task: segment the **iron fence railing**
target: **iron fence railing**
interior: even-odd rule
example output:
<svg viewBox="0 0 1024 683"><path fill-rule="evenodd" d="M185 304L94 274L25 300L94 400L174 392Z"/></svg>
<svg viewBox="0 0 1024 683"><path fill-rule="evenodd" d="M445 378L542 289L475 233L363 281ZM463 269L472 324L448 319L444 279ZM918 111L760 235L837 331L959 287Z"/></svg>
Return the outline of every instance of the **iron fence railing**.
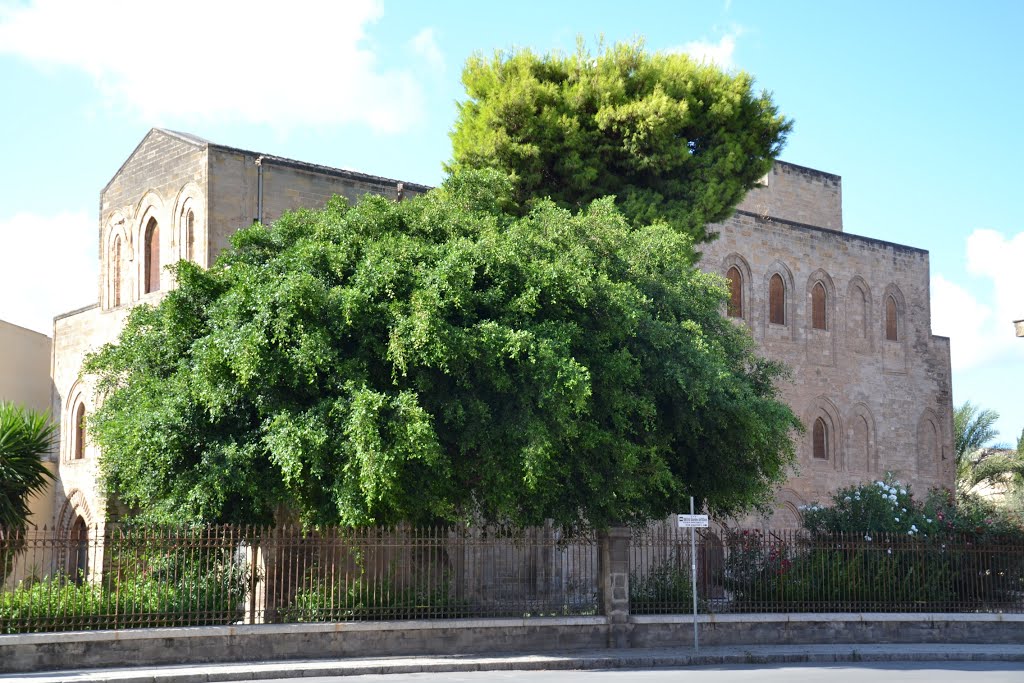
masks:
<svg viewBox="0 0 1024 683"><path fill-rule="evenodd" d="M551 527L512 532L469 527L332 529L312 533L290 528L218 527L167 529L109 525L105 528L79 529L61 533L45 530L0 534L0 565L6 578L0 588L0 633L139 627L429 618L572 615L597 613L597 543L585 538L564 539Z"/></svg>
<svg viewBox="0 0 1024 683"><path fill-rule="evenodd" d="M894 534L851 534L811 535L805 532L721 529L717 531L700 530L696 546L698 609L704 612L991 612L1024 613L1024 546L994 538L981 543L965 538L926 539ZM658 526L634 532L630 558L631 613L637 614L687 613L693 610L689 531Z"/></svg>
<svg viewBox="0 0 1024 683"><path fill-rule="evenodd" d="M45 530L0 534L0 633L139 627L371 620L592 615L600 612L599 587L612 579L602 579L597 539L565 539L552 527L513 532L472 527L329 529L318 531L224 526L178 529L109 525L104 528L75 527L61 533ZM629 561L629 609L632 614L687 614L693 607L690 564L696 565L698 609L704 612L1024 612L1024 547L994 539L931 539L865 534L813 536L806 533L724 529L700 531L692 564L688 531L661 524L633 532L627 558L608 556L611 562Z"/></svg>

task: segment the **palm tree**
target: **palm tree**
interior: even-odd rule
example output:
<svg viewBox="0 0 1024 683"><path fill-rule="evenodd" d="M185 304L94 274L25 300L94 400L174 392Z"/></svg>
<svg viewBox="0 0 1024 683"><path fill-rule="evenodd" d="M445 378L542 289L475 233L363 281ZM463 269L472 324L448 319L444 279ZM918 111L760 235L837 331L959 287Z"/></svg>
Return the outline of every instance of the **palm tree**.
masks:
<svg viewBox="0 0 1024 683"><path fill-rule="evenodd" d="M56 426L50 421L48 413L41 413L23 408L12 403L0 401L0 530L19 531L26 527L30 511L28 502L31 495L44 491L53 474L45 467L42 457L50 450L55 438Z"/></svg>
<svg viewBox="0 0 1024 683"><path fill-rule="evenodd" d="M990 445L998 433L994 426L999 417L998 412L990 409L981 409L967 401L954 410L954 436L957 494L962 497L967 497L974 488L982 484L993 485L1004 485L1013 478L1024 474L1024 452L1020 448L1024 443L1019 442L1016 452L1002 445Z"/></svg>

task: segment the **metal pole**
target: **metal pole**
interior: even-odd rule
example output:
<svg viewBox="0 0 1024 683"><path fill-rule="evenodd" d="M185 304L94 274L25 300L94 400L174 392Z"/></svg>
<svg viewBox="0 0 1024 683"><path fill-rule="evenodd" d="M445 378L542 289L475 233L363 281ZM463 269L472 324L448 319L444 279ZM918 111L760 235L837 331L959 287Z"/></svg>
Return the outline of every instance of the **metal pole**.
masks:
<svg viewBox="0 0 1024 683"><path fill-rule="evenodd" d="M691 573L693 604L693 619L694 645L695 651L699 648L698 639L697 610L697 589L696 566L695 533L695 528L691 526L690 534L691 536ZM690 514L694 515L694 500L692 496L690 498Z"/></svg>

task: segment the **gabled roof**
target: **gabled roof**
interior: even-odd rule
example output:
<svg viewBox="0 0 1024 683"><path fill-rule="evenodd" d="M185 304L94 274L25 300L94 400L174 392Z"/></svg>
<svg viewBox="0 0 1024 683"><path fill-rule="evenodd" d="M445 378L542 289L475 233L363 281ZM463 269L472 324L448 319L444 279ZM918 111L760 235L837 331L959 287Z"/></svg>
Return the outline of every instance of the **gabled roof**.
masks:
<svg viewBox="0 0 1024 683"><path fill-rule="evenodd" d="M126 159L101 191L101 194L107 190L114 179L118 176L142 145L153 135L162 135L176 139L199 148L210 148L233 153L258 157L275 164L322 174L376 184L394 185L401 181L410 190L417 192L427 192L430 186L367 174L351 170L321 165L219 144L189 133L159 128L152 128Z"/></svg>

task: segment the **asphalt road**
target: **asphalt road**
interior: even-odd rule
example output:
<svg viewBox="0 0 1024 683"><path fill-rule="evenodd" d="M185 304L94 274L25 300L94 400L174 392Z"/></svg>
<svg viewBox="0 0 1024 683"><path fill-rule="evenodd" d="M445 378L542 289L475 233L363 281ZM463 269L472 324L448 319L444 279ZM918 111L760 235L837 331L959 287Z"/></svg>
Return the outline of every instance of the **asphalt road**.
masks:
<svg viewBox="0 0 1024 683"><path fill-rule="evenodd" d="M933 663L898 662L875 664L741 666L719 667L692 667L673 669L633 670L629 669L574 671L512 671L453 673L430 673L277 679L277 683L300 680L306 683L422 683L430 682L479 683L628 683L721 683L744 682L769 683L799 683L823 681L830 683L884 683L888 682L909 683L1024 683L1024 663L992 662L951 662Z"/></svg>

